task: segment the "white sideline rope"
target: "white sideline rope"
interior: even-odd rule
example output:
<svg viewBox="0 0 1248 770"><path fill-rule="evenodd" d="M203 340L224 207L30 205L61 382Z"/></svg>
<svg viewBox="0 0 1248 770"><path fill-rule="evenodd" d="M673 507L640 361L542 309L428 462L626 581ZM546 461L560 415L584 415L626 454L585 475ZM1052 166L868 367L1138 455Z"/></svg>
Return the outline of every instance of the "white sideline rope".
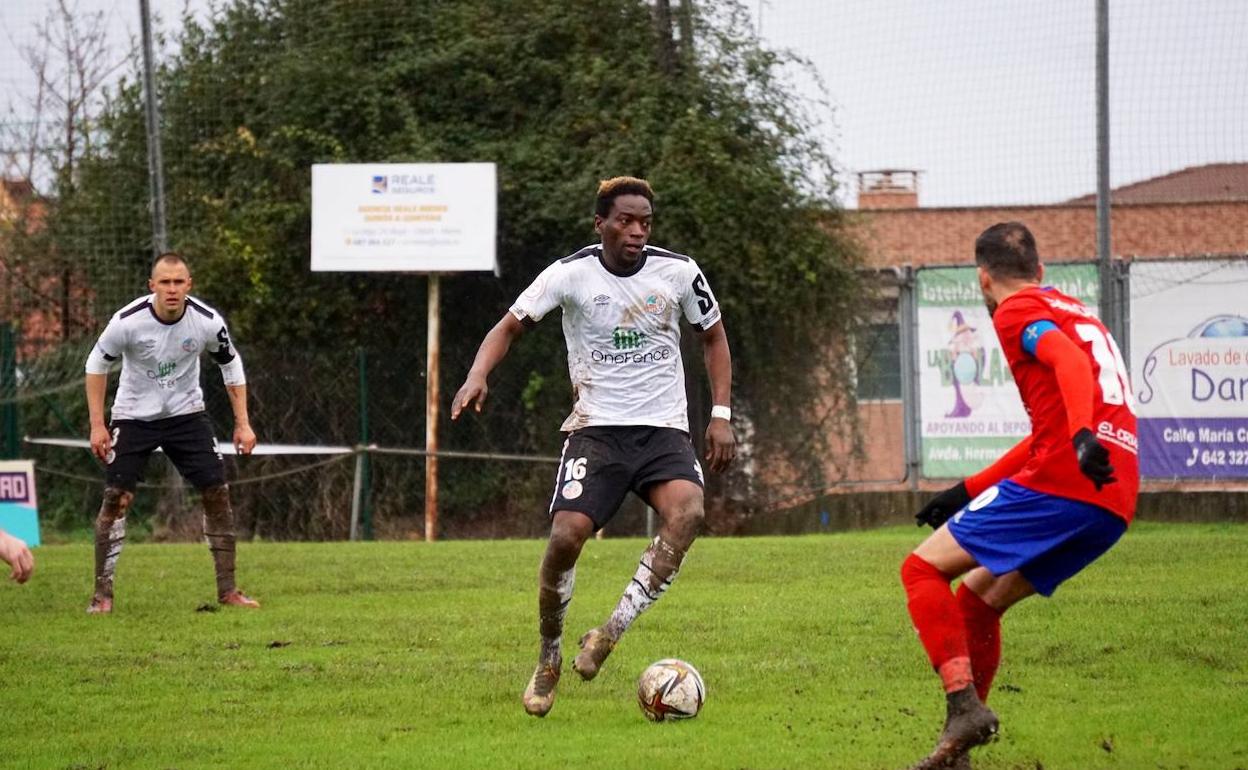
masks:
<svg viewBox="0 0 1248 770"><path fill-rule="evenodd" d="M360 452L383 455L430 456L452 459L474 459L523 462L557 463L560 459L555 456L524 455L505 453L450 450L441 450L431 453L423 449L383 447L374 444L351 446L275 444L257 443L251 455L345 455ZM91 449L87 439L64 438L43 438L27 436L23 438L24 443L31 444L72 448ZM238 454L231 441L218 439L218 450L223 455L233 455Z"/></svg>
<svg viewBox="0 0 1248 770"><path fill-rule="evenodd" d="M335 455L322 460L295 468L268 474L233 479L228 481L229 485L233 487L263 482L283 477L295 475L336 463L342 462L348 458L342 455ZM91 477L50 468L43 466L37 466L37 472L51 475L96 485L101 484L101 478L97 476ZM145 482L139 482L137 487L152 489L181 489L183 485L157 484Z"/></svg>
<svg viewBox="0 0 1248 770"><path fill-rule="evenodd" d="M354 447L342 446L298 445L290 444L262 444L258 443L250 454L255 455L339 455L352 454L356 451ZM22 441L29 444L90 449L90 442L85 439L57 438L34 438L27 436ZM231 440L217 439L218 452L223 455L234 455L238 453ZM156 451L162 451L158 447Z"/></svg>

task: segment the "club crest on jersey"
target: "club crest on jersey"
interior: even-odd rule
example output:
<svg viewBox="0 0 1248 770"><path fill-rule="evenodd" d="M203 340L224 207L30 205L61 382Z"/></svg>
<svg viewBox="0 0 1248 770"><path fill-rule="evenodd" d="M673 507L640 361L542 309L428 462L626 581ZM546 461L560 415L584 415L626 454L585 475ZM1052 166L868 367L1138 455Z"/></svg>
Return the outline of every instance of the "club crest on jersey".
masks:
<svg viewBox="0 0 1248 770"><path fill-rule="evenodd" d="M667 300L662 295L652 294L645 298L645 311L652 314L663 314L667 308Z"/></svg>
<svg viewBox="0 0 1248 770"><path fill-rule="evenodd" d="M182 350L188 353L195 353L198 349L198 342L193 338L188 337L181 342L181 346Z"/></svg>
<svg viewBox="0 0 1248 770"><path fill-rule="evenodd" d="M527 288L523 294L524 297L532 299L538 298L544 293L545 289L546 281L544 276L539 275L537 279Z"/></svg>

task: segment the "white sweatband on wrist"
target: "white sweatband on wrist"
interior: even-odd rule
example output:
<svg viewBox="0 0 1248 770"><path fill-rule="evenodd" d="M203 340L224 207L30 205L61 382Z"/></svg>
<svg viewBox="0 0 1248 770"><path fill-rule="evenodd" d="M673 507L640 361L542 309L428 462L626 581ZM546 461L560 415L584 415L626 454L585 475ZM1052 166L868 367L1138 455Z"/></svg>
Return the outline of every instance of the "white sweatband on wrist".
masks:
<svg viewBox="0 0 1248 770"><path fill-rule="evenodd" d="M723 419L727 421L731 421L731 407L724 405L713 405L710 413L711 419L718 418Z"/></svg>

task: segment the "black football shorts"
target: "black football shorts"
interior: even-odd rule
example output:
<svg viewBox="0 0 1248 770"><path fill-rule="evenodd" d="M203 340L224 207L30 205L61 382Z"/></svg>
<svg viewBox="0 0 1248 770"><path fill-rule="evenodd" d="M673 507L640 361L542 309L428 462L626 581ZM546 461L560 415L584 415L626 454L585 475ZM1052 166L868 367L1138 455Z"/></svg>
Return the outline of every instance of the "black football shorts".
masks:
<svg viewBox="0 0 1248 770"><path fill-rule="evenodd" d="M648 487L657 482L683 478L704 487L703 472L688 434L678 429L648 426L592 426L572 432L565 441L550 509L551 515L560 510L578 511L593 519L595 530L602 529L615 514L630 490L648 502Z"/></svg>
<svg viewBox="0 0 1248 770"><path fill-rule="evenodd" d="M122 419L113 421L110 427L112 450L107 458L106 481L108 486L133 491L139 481L144 480L144 471L149 457L158 447L162 449L185 479L199 490L225 483L224 465L217 448L212 426L206 414L201 412L147 421Z"/></svg>

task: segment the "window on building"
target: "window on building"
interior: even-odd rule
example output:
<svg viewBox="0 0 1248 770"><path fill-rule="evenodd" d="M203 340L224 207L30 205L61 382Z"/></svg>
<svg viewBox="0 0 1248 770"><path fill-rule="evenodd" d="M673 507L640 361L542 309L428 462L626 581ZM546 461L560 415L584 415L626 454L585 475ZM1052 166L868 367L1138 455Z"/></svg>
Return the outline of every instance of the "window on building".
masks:
<svg viewBox="0 0 1248 770"><path fill-rule="evenodd" d="M857 397L862 400L900 399L902 395L900 331L897 322L869 324L856 335L855 356L857 380L856 387Z"/></svg>

